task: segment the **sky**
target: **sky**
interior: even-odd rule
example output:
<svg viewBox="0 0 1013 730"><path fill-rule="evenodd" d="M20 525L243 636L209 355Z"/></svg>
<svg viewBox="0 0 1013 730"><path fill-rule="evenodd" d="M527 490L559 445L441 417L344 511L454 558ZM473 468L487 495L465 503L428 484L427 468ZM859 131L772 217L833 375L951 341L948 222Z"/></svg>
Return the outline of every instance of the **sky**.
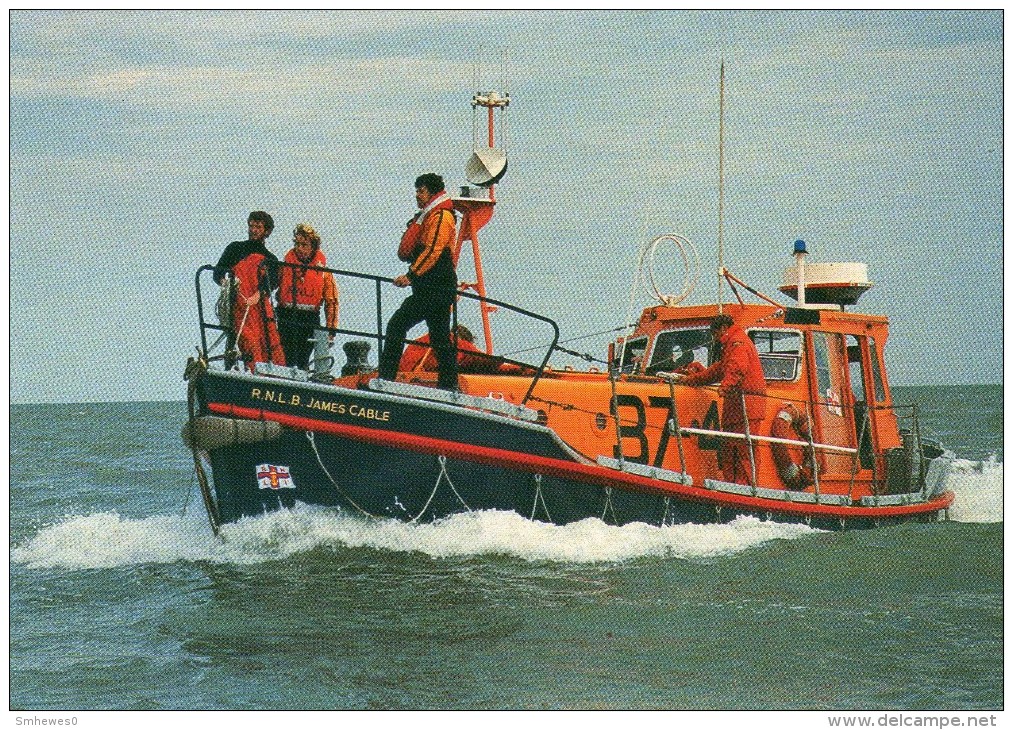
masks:
<svg viewBox="0 0 1013 730"><path fill-rule="evenodd" d="M481 234L488 294L556 318L566 339L622 325L632 300L636 310L652 303L634 284L640 248L655 235L674 232L692 240L702 259L702 277L686 303L713 301L716 293L719 67L726 63L724 254L728 269L760 291L776 295L795 238L807 240L813 261L864 261L874 285L856 310L890 316L887 373L892 385L1000 382L1002 370L1002 11L489 11L405 12L325 11L13 11L10 17L10 355L12 403L184 399L183 365L199 341L194 290L197 266L215 262L227 242L244 238L248 211L268 209L277 222L268 247L283 257L297 222L316 226L331 265L393 277L403 272L395 254L400 232L414 208L413 181L420 172L437 171L456 189L472 150L472 93L481 87L510 93L505 140L510 168L497 190L497 216ZM342 324L373 313L371 299L342 290ZM601 357L607 336L574 343ZM672 290L684 279L670 250Z"/></svg>

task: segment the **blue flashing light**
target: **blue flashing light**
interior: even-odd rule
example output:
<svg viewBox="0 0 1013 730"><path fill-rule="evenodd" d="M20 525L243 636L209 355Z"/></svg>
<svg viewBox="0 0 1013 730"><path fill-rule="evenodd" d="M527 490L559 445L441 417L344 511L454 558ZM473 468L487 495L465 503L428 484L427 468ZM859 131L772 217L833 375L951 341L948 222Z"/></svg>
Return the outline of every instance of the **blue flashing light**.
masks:
<svg viewBox="0 0 1013 730"><path fill-rule="evenodd" d="M797 254L801 253L803 254L807 253L806 245L804 240L799 239L794 242L794 253Z"/></svg>

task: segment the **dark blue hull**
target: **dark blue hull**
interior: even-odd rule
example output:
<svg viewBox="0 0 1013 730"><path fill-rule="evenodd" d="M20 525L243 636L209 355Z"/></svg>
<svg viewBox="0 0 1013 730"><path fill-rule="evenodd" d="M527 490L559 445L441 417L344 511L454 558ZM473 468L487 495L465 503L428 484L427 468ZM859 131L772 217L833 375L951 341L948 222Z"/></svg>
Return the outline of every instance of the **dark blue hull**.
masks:
<svg viewBox="0 0 1013 730"><path fill-rule="evenodd" d="M281 508L292 508L297 502L339 507L354 514L410 520L430 521L466 510L513 510L528 518L563 524L594 516L616 524L638 521L659 525L666 516L665 497L635 494L533 473L524 473L483 464L316 434L311 445L304 432L287 431L279 440L253 446L235 446L212 453L211 460L221 520L227 522ZM289 468L292 488L260 489L256 477L257 467L265 463ZM699 509L676 520L670 503L668 521L699 521L707 510Z"/></svg>

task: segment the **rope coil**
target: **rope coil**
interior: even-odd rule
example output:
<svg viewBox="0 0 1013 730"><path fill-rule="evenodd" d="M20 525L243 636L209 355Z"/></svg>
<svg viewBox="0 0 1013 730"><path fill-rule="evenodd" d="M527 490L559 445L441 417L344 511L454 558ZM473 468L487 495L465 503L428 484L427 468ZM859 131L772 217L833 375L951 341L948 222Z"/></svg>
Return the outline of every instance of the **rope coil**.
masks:
<svg viewBox="0 0 1013 730"><path fill-rule="evenodd" d="M642 249L638 266L641 282L646 292L666 306L674 306L685 300L692 292L699 280L701 267L699 255L695 245L687 238L674 234L664 234L656 237ZM663 294L658 287L655 257L658 247L666 241L675 245L681 258L684 270L682 288L678 294Z"/></svg>

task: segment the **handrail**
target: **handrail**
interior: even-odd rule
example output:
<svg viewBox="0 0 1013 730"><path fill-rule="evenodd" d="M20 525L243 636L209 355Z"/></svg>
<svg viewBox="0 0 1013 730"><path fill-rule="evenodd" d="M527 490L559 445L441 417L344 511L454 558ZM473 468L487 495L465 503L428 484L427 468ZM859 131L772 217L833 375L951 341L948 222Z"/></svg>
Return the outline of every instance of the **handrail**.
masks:
<svg viewBox="0 0 1013 730"><path fill-rule="evenodd" d="M753 434L750 438L755 441L777 443L806 448L810 447L835 453L852 455L856 450L849 447L818 443L791 439ZM743 440L748 439L745 433L722 431L690 427L678 427L682 433Z"/></svg>
<svg viewBox="0 0 1013 730"><path fill-rule="evenodd" d="M748 417L743 420L744 431L743 431L748 448L750 464L750 483L755 497L757 484L756 462L753 441L750 431ZM740 401L743 414L748 414L748 410L746 406L745 393L740 390Z"/></svg>
<svg viewBox="0 0 1013 730"><path fill-rule="evenodd" d="M281 261L269 263L265 261L261 266L262 273L272 269L276 271L282 267L311 269L343 277L375 282L377 328L375 333L341 328L317 327L332 333L372 338L377 341L378 351L381 355L385 337L381 298L383 284L393 285L394 280L388 277L347 270L297 264ZM453 302L453 322L456 323L458 301L461 297L492 305L547 324L552 327L552 339L538 367L503 358L503 362L509 362L534 369L534 376L521 402L524 406L531 396L538 381L542 376L553 352L557 349L560 334L558 324L552 319L501 300L494 299L458 289L454 287L455 296ZM208 358L206 330L228 331L228 327L205 321L201 283L201 273L214 270L214 266L206 264L198 268L195 279L203 357ZM455 343L455 350L460 352Z"/></svg>
<svg viewBox="0 0 1013 730"><path fill-rule="evenodd" d="M197 269L194 280L196 292L198 313L198 320L200 325L201 345L201 353L206 361L209 356L206 335L206 324L212 327L216 326L204 322L203 303L203 299L201 295L200 277L202 272L206 270L214 270L215 266L205 265ZM221 326L216 329L225 330Z"/></svg>

